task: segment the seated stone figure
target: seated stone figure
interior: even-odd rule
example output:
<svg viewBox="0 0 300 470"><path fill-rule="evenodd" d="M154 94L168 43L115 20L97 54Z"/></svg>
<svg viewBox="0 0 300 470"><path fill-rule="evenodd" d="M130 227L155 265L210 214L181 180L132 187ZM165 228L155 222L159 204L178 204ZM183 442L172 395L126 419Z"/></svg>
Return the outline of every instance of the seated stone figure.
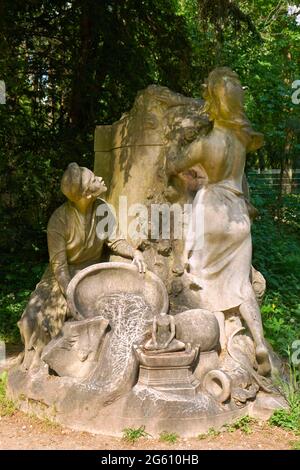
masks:
<svg viewBox="0 0 300 470"><path fill-rule="evenodd" d="M132 258L141 273L146 271L142 253L134 249L124 238L114 238L110 235L99 234L97 210L100 205L106 205L104 209L110 212L104 200L99 198L107 189L103 180L87 168L80 167L75 163L71 163L63 175L61 183L61 190L68 200L55 211L48 222L47 234L49 257L49 264L41 280L37 285L18 324L25 347L25 353L23 363L25 369L31 368L39 364L41 352L46 344L59 333L68 315L68 310L66 298L67 287L71 279L77 272L86 267L100 261L104 244L108 245L113 252L126 258Z"/></svg>
<svg viewBox="0 0 300 470"><path fill-rule="evenodd" d="M181 351L186 348L186 344L180 341L175 338L176 329L174 317L171 315L167 315L164 311L154 317L152 331L152 335L151 339L147 341L143 348L147 351L150 351L156 353L165 353L170 352ZM190 347L188 344L188 350Z"/></svg>

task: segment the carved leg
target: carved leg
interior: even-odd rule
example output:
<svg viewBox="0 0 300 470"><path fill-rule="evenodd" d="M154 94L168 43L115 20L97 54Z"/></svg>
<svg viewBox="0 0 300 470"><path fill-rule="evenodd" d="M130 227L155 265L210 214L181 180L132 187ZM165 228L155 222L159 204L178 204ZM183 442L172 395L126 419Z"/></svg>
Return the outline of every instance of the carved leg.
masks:
<svg viewBox="0 0 300 470"><path fill-rule="evenodd" d="M19 326L21 338L24 345L24 357L22 363L22 369L28 370L32 361L32 357L34 353L33 349L32 348L32 335L34 334L33 329L32 321L27 316L23 316L18 323L18 328Z"/></svg>
<svg viewBox="0 0 300 470"><path fill-rule="evenodd" d="M256 300L252 299L240 305L239 309L242 317L246 323L254 340L256 347L256 358L258 365L258 370L259 374L263 375L267 375L271 370L268 350L265 344L262 324L260 310Z"/></svg>

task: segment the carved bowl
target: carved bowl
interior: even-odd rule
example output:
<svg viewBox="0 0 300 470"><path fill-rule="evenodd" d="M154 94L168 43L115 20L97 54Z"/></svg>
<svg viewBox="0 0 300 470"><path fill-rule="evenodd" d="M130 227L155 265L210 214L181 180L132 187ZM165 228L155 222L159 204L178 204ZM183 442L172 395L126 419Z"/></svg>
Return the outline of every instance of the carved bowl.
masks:
<svg viewBox="0 0 300 470"><path fill-rule="evenodd" d="M151 308L154 314L168 311L168 304L169 304L167 291L161 279L153 273L148 271L144 274L140 274L136 266L128 263L114 262L109 262L105 263L100 263L87 267L76 274L71 281L67 290L67 300L72 316L77 319L91 318L98 315L95 307L99 298L116 293L129 293L141 295Z"/></svg>

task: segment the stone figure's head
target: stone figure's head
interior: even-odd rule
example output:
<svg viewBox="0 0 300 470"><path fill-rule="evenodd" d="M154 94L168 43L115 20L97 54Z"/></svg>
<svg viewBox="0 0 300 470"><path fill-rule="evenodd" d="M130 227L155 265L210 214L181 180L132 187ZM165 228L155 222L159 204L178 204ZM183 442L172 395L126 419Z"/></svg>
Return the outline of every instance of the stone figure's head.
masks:
<svg viewBox="0 0 300 470"><path fill-rule="evenodd" d="M205 100L204 112L208 114L210 121L217 121L228 127L231 127L236 129L241 139L247 147L248 152L260 148L263 144L263 135L253 130L250 122L245 114L244 105L244 90L240 82L238 75L228 67L218 67L210 73L203 87L203 96Z"/></svg>
<svg viewBox="0 0 300 470"><path fill-rule="evenodd" d="M93 172L87 168L81 167L76 163L70 163L67 168L63 175L61 182L61 190L64 195L72 202L76 202L83 198L92 200L96 198L105 192L106 192L107 188L104 182L101 177L95 176Z"/></svg>
<svg viewBox="0 0 300 470"><path fill-rule="evenodd" d="M209 75L203 87L203 96L206 102L205 106L205 110L208 114L211 120L220 119L228 120L234 117L244 118L244 91L237 74L228 67L220 67L213 70Z"/></svg>

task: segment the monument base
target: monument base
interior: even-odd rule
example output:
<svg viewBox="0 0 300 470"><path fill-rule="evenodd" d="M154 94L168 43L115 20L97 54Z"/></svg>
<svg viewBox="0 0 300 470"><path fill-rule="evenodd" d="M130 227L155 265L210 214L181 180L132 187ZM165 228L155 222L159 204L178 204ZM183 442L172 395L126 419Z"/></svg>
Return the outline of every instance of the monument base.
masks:
<svg viewBox="0 0 300 470"><path fill-rule="evenodd" d="M87 383L70 378L49 375L47 365L35 372L25 372L19 367L10 370L8 378L8 394L15 402L18 408L24 412L36 414L39 418L47 418L71 429L112 436L121 436L124 429L129 427L134 428L145 426L146 431L153 437L157 437L163 431L176 433L182 437L194 437L199 434L206 433L210 428L219 429L243 416L248 415L264 420L269 418L274 409L288 407L282 397L260 392L255 399L240 407L231 401L221 404L208 394L199 391L192 397L187 394L177 393L155 389L148 385L137 384L121 398L115 397L114 401L107 401L100 385Z"/></svg>

